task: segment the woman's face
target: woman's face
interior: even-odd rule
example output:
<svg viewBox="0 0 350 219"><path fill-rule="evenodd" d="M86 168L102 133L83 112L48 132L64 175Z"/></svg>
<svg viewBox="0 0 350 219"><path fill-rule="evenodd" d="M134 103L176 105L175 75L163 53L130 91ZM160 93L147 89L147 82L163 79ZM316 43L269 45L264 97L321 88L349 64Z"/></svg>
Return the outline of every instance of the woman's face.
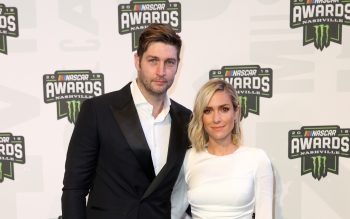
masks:
<svg viewBox="0 0 350 219"><path fill-rule="evenodd" d="M228 143L232 141L232 137L231 134L234 127L234 122L237 116L237 112L234 108L229 94L225 91L216 91L213 95L208 104L206 108L204 109L202 119L205 131L207 132L209 138L209 142L214 141L218 143Z"/></svg>

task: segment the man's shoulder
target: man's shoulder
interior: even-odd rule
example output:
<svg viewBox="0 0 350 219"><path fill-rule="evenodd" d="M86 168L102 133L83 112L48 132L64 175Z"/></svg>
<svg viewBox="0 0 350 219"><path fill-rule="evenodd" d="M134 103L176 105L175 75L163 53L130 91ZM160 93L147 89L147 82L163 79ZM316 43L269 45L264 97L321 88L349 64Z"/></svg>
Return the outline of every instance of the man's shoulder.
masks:
<svg viewBox="0 0 350 219"><path fill-rule="evenodd" d="M83 102L88 102L85 104L91 103L94 105L102 107L107 105L122 106L124 105L131 100L132 100L130 89L130 83L129 83L119 90L106 93L99 96L94 97L86 100Z"/></svg>
<svg viewBox="0 0 350 219"><path fill-rule="evenodd" d="M130 87L130 83L129 83L123 87L119 90L109 92L96 97L92 98L92 100L99 101L113 100L123 98L129 98L131 96Z"/></svg>
<svg viewBox="0 0 350 219"><path fill-rule="evenodd" d="M182 113L188 115L192 114L191 113L191 110L190 110L181 104L177 102L172 99L171 100L171 108L177 112Z"/></svg>

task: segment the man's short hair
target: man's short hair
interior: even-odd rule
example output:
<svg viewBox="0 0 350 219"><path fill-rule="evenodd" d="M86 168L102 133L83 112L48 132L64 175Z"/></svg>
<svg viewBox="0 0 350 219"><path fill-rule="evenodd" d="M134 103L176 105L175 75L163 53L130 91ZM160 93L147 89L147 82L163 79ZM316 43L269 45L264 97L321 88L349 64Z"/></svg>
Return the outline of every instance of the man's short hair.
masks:
<svg viewBox="0 0 350 219"><path fill-rule="evenodd" d="M137 51L137 54L141 59L143 55L147 50L150 44L156 42L161 42L163 43L172 45L176 47L177 51L177 59L180 60L180 52L182 44L181 38L180 37L169 25L157 23L153 23L148 26L141 34L139 38L139 43Z"/></svg>

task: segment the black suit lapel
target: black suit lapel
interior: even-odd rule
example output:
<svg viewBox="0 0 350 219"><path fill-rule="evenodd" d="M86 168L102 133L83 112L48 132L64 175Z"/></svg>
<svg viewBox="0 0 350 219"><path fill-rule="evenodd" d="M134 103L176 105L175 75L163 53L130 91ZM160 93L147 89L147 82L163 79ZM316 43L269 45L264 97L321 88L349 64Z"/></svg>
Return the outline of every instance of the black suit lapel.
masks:
<svg viewBox="0 0 350 219"><path fill-rule="evenodd" d="M130 86L126 85L129 87L125 87L121 90L123 91L126 102L122 107L112 106L112 110L115 118L122 132L140 164L140 165L144 170L146 174L150 181L154 180L155 174L151 154L151 152L149 148L138 116L137 111L131 96L130 90Z"/></svg>
<svg viewBox="0 0 350 219"><path fill-rule="evenodd" d="M167 158L167 162L153 181L144 194L142 198L143 199L150 195L159 185L164 179L167 176L169 172L174 166L176 162L179 158L180 155L184 156L185 150L186 152L186 147L180 144L184 144L183 139L184 141L184 134L185 132L182 127L181 122L177 115L175 110L171 108L170 110L171 120L171 129L169 143L168 153Z"/></svg>

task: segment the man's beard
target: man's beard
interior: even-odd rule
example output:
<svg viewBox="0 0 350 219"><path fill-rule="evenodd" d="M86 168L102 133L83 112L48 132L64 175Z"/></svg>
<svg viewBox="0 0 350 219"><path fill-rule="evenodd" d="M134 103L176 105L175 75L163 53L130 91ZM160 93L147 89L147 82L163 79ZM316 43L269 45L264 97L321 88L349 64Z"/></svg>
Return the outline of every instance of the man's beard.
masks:
<svg viewBox="0 0 350 219"><path fill-rule="evenodd" d="M145 79L142 75L143 74L139 74L138 81L144 88L147 92L155 96L159 96L164 95L171 86L173 83L174 79L171 80L167 80L163 78L157 78L149 80ZM158 83L153 81L163 81L165 82L163 86L159 87L154 85L153 87L152 83Z"/></svg>
<svg viewBox="0 0 350 219"><path fill-rule="evenodd" d="M166 80L165 79L166 83L164 85L158 89L154 86L152 86L152 83L155 83L151 81L146 81L146 82L141 79L141 82L144 86L147 91L152 94L156 96L159 96L164 95L171 86L173 82L174 81L170 81ZM155 80L159 80L160 79L157 79ZM162 79L160 80L164 80L164 79Z"/></svg>

